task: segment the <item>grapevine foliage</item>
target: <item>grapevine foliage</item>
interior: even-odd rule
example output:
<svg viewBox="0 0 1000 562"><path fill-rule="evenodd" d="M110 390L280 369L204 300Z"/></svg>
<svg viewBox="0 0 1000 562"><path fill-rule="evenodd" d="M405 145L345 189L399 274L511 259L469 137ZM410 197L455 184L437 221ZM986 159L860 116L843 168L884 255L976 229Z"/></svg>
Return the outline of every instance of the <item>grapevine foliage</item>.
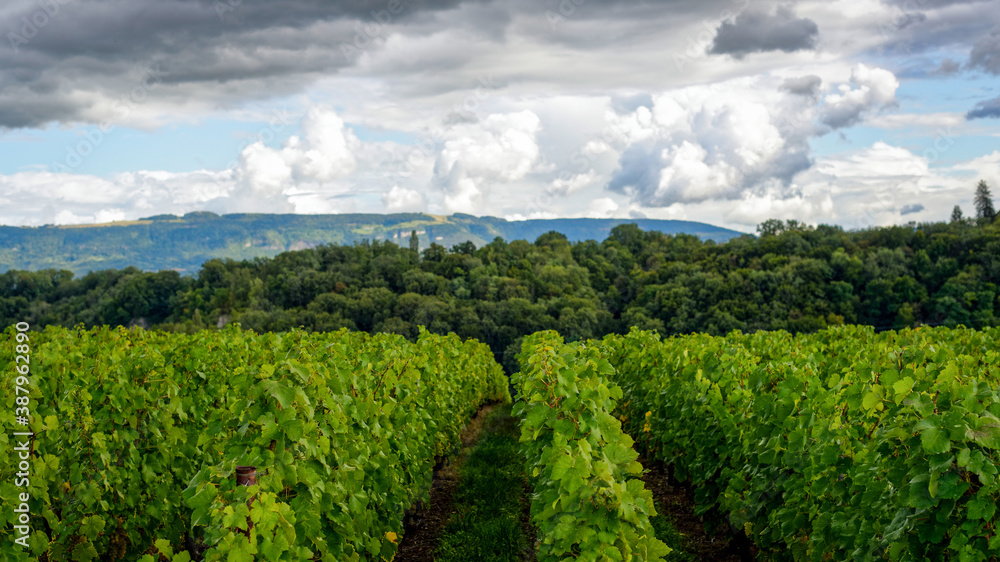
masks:
<svg viewBox="0 0 1000 562"><path fill-rule="evenodd" d="M999 330L923 329L876 333L871 328L850 326L794 337L784 332L676 337L661 342L657 335L638 331L604 339L604 354L616 368L616 380L625 394L618 413L641 446L674 467L679 478L691 480L702 512L715 507L728 515L729 522L752 537L769 560L990 560L1000 556L996 503L1000 496L1000 379Z"/></svg>
<svg viewBox="0 0 1000 562"><path fill-rule="evenodd" d="M570 556L582 561L613 560L661 560L671 550L654 536L648 517L655 515L651 494L638 477L642 472L631 438L623 433L620 422L610 414L623 391L607 379L614 372L607 360L601 358L596 347L580 344L565 345L557 332L541 332L525 339L520 357L521 372L513 378L520 397L514 408L521 419L521 443L535 492L531 504L531 516L538 529L539 539L536 552L539 561L562 560Z"/></svg>
<svg viewBox="0 0 1000 562"><path fill-rule="evenodd" d="M29 552L12 541L14 462L12 436L0 433L0 560L36 559L47 552L49 560L189 560L188 546L197 540L207 545L206 560L390 560L396 551L405 508L428 499L434 459L458 447L460 430L483 402L510 400L505 377L485 344L422 332L416 344L391 334L370 335L358 332L257 334L233 327L187 335L103 327L90 330L50 328L32 335L32 447L31 510L35 516ZM239 465L257 465L257 486L236 486L233 469ZM6 428L13 426L11 379L4 378L0 390L6 398L0 418ZM0 364L11 363L9 346L0 346Z"/></svg>

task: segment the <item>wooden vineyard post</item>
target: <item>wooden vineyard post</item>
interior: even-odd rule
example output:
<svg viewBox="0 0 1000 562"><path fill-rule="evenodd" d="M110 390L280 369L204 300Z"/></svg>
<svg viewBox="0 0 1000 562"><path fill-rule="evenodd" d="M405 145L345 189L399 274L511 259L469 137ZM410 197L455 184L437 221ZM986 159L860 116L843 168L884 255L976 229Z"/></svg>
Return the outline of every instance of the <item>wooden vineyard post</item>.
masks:
<svg viewBox="0 0 1000 562"><path fill-rule="evenodd" d="M251 486L257 484L256 477L256 466L236 466L236 482L238 486ZM248 515L247 524L247 529L244 534L249 538L253 523ZM248 502L248 507L252 506L254 498L251 498Z"/></svg>

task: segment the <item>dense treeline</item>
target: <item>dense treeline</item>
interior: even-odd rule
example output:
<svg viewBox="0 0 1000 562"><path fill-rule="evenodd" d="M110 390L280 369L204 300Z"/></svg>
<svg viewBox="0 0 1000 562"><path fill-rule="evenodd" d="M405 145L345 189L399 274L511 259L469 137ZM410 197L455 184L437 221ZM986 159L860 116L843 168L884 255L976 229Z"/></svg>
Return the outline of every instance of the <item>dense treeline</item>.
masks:
<svg viewBox="0 0 1000 562"><path fill-rule="evenodd" d="M691 236L643 232L633 225L617 226L603 242L572 243L554 231L531 242L496 240L479 248L468 242L448 249L435 244L421 252L387 242L322 247L247 261L211 260L192 278L170 271L147 273L134 268L94 272L76 279L69 271L8 272L0 276L0 321L66 325L137 324L185 332L235 321L257 331L282 331L299 325L312 330L351 329L392 332L415 338L420 324L437 333L452 332L486 342L507 368L515 366L521 336L554 328L570 341L626 331L631 325L665 334L769 329L808 332L843 323L869 324L884 329L923 324L982 327L998 324L997 282L1000 278L1000 224L959 218L950 222L850 231L831 226L810 227L794 222L769 221L759 226L760 237L742 236L720 245Z"/></svg>

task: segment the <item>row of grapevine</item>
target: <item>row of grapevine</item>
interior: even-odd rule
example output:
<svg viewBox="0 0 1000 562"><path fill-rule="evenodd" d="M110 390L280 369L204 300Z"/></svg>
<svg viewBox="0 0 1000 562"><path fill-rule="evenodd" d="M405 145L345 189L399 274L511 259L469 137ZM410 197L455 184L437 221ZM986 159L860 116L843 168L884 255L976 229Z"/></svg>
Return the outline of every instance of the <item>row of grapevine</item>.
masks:
<svg viewBox="0 0 1000 562"><path fill-rule="evenodd" d="M505 378L486 345L422 332L416 344L390 334L292 332L260 335L233 327L187 335L108 328L65 330L51 327L31 335L32 385L32 474L30 488L33 532L28 552L12 542L15 463L10 434L0 436L0 560L85 560L188 559L188 550L196 542L207 544L206 560L388 560L394 555L406 507L427 499L435 458L457 447L462 426L484 401L510 401ZM12 376L2 381L6 407L0 413L5 428L14 426ZM257 466L256 486L236 486L233 469L240 465ZM0 346L0 364L13 365L10 346Z"/></svg>
<svg viewBox="0 0 1000 562"><path fill-rule="evenodd" d="M607 378L613 371L608 362L600 357L597 348L582 343L565 345L557 332L541 332L525 338L519 359L522 371L513 378L520 398L514 408L521 421L521 442L534 490L531 506L531 517L538 529L539 539L536 554L539 561L560 560L570 557L580 560L661 560L671 550L654 536L648 517L655 515L651 495L638 477L642 470L631 438L623 433L620 422L610 415L623 392Z"/></svg>
<svg viewBox="0 0 1000 562"><path fill-rule="evenodd" d="M627 430L655 455L674 466L678 477L692 481L702 511L717 508L738 528L746 530L768 559L821 560L986 560L1000 557L996 507L1000 492L997 476L1000 465L1000 330L925 329L878 333L866 327L839 327L808 335L792 336L784 332L720 337L697 335L660 340L655 334L634 331L628 335L604 338L604 354L616 368L616 380L625 393L619 412Z"/></svg>

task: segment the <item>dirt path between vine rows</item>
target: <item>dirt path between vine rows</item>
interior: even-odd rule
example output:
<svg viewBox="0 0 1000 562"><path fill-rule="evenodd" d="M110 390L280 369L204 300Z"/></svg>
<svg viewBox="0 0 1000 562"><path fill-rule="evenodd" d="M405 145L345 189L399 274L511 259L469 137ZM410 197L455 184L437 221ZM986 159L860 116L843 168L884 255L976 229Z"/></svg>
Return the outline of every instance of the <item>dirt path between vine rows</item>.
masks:
<svg viewBox="0 0 1000 562"><path fill-rule="evenodd" d="M404 521L404 535L393 562L433 562L435 549L439 543L441 533L453 512L453 499L460 477L460 470L462 463L478 440L483 428L483 422L500 404L490 404L482 407L470 421L461 433L461 449L454 458L447 459L434 475L429 505L410 511Z"/></svg>
<svg viewBox="0 0 1000 562"><path fill-rule="evenodd" d="M695 514L693 501L685 487L672 478L669 468L663 462L640 455L638 460L645 470L642 478L646 488L651 491L659 506L674 526L684 537L683 549L698 560L717 562L748 562L756 559L753 545L745 539L739 540L721 530L712 535L707 532L703 520Z"/></svg>

